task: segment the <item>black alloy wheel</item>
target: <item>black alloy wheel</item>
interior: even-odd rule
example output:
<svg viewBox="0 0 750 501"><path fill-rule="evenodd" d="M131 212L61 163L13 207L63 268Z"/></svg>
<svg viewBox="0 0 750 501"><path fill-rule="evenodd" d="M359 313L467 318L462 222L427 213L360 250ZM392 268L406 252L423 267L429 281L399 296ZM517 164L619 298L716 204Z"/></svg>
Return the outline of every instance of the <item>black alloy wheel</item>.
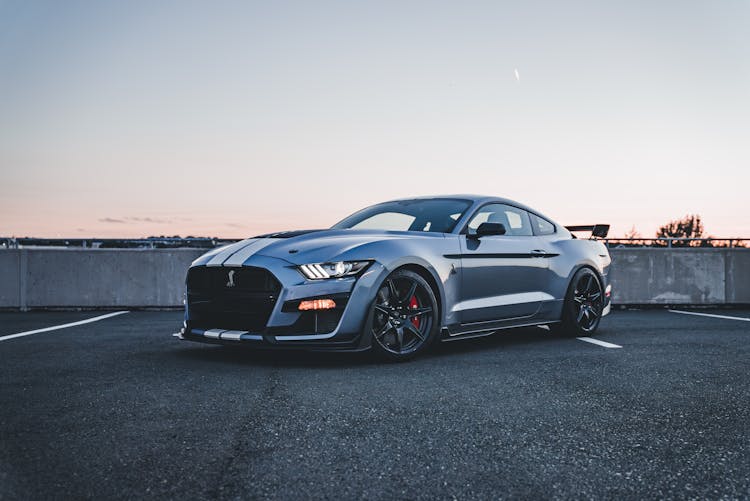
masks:
<svg viewBox="0 0 750 501"><path fill-rule="evenodd" d="M594 333L599 326L604 306L604 297L601 282L597 274L589 268L582 268L576 273L571 281L563 308L562 322L560 326L564 334L573 335L586 335Z"/></svg>
<svg viewBox="0 0 750 501"><path fill-rule="evenodd" d="M409 359L425 349L437 338L439 327L437 302L434 293L428 283L418 274L408 270L396 270L385 279L378 291L369 316L368 327L372 336L372 346L377 355L388 360L397 361Z"/></svg>

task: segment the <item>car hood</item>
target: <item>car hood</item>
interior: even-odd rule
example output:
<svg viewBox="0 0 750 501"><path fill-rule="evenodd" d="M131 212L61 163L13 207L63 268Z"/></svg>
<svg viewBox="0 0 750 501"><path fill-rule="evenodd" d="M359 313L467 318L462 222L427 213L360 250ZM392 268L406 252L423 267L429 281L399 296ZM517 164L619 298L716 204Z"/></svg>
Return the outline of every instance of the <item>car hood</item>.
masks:
<svg viewBox="0 0 750 501"><path fill-rule="evenodd" d="M443 238L443 234L426 232L422 233L393 231L371 230L338 229L336 230L322 230L310 232L290 238L282 238L260 250L257 254L283 259L295 264L301 264L350 259L374 259L378 257L367 253L368 244L390 240L430 238Z"/></svg>
<svg viewBox="0 0 750 501"><path fill-rule="evenodd" d="M367 253L368 244L390 240L444 238L441 233L343 229L332 230L310 230L268 234L238 242L222 249L216 249L201 257L195 264L205 264L212 258L224 258L224 264L240 265L255 255L271 257L284 260L294 265L327 262L340 260L374 259L378 257Z"/></svg>

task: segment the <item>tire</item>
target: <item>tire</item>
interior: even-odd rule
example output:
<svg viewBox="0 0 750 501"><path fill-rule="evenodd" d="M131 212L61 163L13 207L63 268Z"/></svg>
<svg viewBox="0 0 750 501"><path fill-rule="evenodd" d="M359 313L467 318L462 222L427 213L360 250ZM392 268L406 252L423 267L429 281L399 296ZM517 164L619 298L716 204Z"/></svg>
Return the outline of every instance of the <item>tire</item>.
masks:
<svg viewBox="0 0 750 501"><path fill-rule="evenodd" d="M604 305L604 297L602 284L597 274L591 268L582 268L576 272L569 285L564 302L561 323L556 326L555 331L562 335L572 337L589 336L595 333L598 328L601 318Z"/></svg>
<svg viewBox="0 0 750 501"><path fill-rule="evenodd" d="M402 269L389 274L380 286L372 303L365 325L365 333L372 336L371 344L373 353L378 359L395 362L408 360L427 350L438 337L440 329L438 302L430 285L417 273Z"/></svg>

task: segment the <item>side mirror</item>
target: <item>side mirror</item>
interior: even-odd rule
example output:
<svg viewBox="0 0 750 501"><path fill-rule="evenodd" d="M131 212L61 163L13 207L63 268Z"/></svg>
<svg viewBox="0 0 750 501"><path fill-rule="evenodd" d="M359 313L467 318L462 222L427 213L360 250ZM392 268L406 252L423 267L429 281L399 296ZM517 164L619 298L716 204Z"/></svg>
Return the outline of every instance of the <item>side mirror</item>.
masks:
<svg viewBox="0 0 750 501"><path fill-rule="evenodd" d="M505 226L501 223L489 222L485 222L480 224L475 233L469 236L476 238L480 238L484 236L501 235L506 234L506 230Z"/></svg>

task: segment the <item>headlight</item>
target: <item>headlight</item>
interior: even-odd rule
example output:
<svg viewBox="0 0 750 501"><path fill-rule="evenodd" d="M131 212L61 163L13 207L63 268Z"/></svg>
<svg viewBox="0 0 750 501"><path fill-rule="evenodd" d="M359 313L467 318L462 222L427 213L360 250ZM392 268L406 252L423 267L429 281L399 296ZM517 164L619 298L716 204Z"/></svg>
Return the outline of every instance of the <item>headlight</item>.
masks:
<svg viewBox="0 0 750 501"><path fill-rule="evenodd" d="M372 261L338 261L340 262L321 263L317 263L301 265L299 267L300 272L307 278L311 280L315 280L346 277L355 275L364 270Z"/></svg>

